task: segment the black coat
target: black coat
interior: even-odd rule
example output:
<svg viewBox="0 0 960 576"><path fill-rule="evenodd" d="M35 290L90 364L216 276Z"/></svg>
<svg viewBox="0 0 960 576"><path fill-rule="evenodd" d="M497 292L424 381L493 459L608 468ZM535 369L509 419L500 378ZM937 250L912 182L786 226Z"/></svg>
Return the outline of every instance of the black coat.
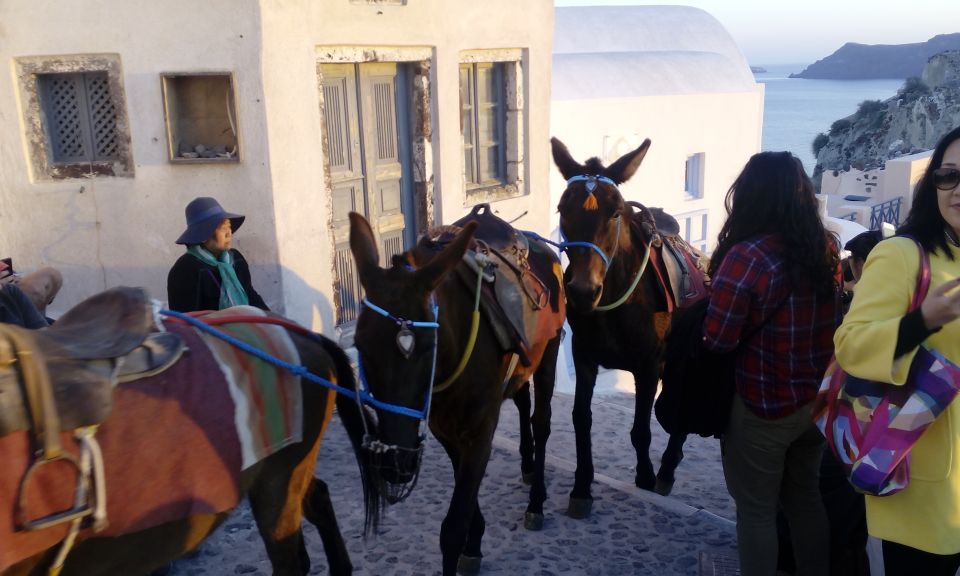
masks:
<svg viewBox="0 0 960 576"><path fill-rule="evenodd" d="M217 268L204 263L190 253L184 253L169 271L167 282L168 305L173 311L185 312L219 309L221 277ZM231 249L234 269L251 305L264 310L269 310L262 298L252 287L249 267L245 259L237 249Z"/></svg>

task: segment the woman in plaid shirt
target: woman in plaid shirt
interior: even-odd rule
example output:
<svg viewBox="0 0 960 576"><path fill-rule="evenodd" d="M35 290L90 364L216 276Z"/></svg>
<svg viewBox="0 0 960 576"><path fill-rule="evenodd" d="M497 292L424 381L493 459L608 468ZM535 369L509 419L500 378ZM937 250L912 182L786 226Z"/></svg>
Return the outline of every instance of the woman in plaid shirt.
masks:
<svg viewBox="0 0 960 576"><path fill-rule="evenodd" d="M776 507L782 505L790 524L799 575L821 575L829 573L829 527L818 486L818 471L825 442L810 417L811 404L833 351L833 334L840 319L837 247L823 227L813 185L799 160L788 152L765 152L753 155L730 189L725 200L728 214L711 261L712 292L703 331L705 347L718 352L736 351L736 391L728 428L720 443L727 488L737 505L737 528L741 575L775 575L777 559Z"/></svg>

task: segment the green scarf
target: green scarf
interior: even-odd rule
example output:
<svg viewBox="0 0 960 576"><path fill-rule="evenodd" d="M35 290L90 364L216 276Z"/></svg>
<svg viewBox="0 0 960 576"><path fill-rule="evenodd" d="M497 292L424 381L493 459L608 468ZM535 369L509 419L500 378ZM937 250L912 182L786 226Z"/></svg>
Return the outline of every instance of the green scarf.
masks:
<svg viewBox="0 0 960 576"><path fill-rule="evenodd" d="M193 245L188 248L187 252L206 264L217 268L221 278L219 308L222 309L234 306L249 304L248 297L237 276L233 264L233 257L229 250L222 252L218 258L200 245Z"/></svg>

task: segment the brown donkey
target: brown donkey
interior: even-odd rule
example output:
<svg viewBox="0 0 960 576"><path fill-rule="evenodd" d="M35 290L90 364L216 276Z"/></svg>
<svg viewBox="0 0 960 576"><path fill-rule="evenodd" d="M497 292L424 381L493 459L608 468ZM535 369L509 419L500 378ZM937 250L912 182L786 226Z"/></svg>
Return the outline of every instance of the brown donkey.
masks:
<svg viewBox="0 0 960 576"><path fill-rule="evenodd" d="M524 409L529 410L528 380L532 375L536 399L532 433L532 483L524 525L529 529L539 529L543 521L545 446L550 429L550 409L564 310L559 260L545 244L530 242L529 263L532 273L542 280L549 294L536 314L536 325L526 349L526 362L511 362L513 355L502 347L489 320L479 321L477 272L463 258L468 248L474 247L475 222L421 240L413 250L394 257L390 268L380 268L377 244L369 224L361 215L351 213L350 244L367 297L357 322L355 341L360 356L361 380L370 394L379 401L423 411L418 414L404 415L364 405L362 411L345 399L338 400L338 408L356 445L362 446L368 525L375 530L383 502L401 501L416 482L426 433L420 418L428 418L430 430L446 450L455 471L455 488L440 530L443 574L472 573L479 571L485 522L478 503L478 494L488 461L503 399L517 394L523 421Z"/></svg>
<svg viewBox="0 0 960 576"><path fill-rule="evenodd" d="M573 411L577 458L574 486L570 495L569 514L579 518L588 515L592 505L591 486L594 476L591 436L591 401L599 367L619 369L633 373L636 393L634 419L630 435L637 454L636 486L666 494L672 487L675 469L683 457L682 448L686 435L672 435L663 456L659 474L655 476L649 456L651 413L660 373L670 315L667 297L661 290L653 266L645 266L645 253L651 249L651 241L630 204L625 202L617 187L636 172L650 146L649 139L607 168L595 157L582 164L576 162L560 139L552 138L552 151L555 164L568 183L558 205L561 233L565 237L569 262L564 274L568 304L568 321L573 331L572 350L576 373L575 401Z"/></svg>

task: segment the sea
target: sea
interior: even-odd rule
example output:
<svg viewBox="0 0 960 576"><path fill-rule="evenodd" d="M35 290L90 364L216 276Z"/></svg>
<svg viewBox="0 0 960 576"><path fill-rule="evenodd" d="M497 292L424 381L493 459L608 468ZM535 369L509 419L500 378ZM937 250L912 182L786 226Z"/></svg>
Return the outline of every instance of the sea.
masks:
<svg viewBox="0 0 960 576"><path fill-rule="evenodd" d="M808 174L812 174L816 163L812 150L812 143L817 134L828 132L832 123L837 120L853 114L863 100L884 100L893 96L904 82L900 79L858 80L826 80L789 78L790 73L799 73L805 68L805 64L792 64L770 65L754 64L767 71L755 74L756 81L765 84L764 118L762 136L762 151L790 151L802 161Z"/></svg>

